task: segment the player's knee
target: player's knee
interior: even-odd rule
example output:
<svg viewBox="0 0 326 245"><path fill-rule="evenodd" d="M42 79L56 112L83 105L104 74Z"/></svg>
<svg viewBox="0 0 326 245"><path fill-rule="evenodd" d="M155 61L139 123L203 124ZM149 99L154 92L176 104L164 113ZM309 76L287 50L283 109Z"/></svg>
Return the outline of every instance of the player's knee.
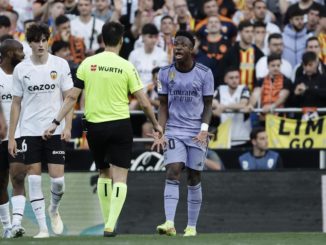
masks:
<svg viewBox="0 0 326 245"><path fill-rule="evenodd" d="M187 182L189 186L194 186L198 185L201 181L201 177L200 174L192 173L193 174L188 174L187 178Z"/></svg>
<svg viewBox="0 0 326 245"><path fill-rule="evenodd" d="M64 177L62 176L63 177L55 178L51 178L51 190L56 193L60 194L64 193L65 187Z"/></svg>
<svg viewBox="0 0 326 245"><path fill-rule="evenodd" d="M26 175L25 173L16 173L18 174L13 174L11 179L12 181L13 186L18 187L22 187L24 186L24 182Z"/></svg>
<svg viewBox="0 0 326 245"><path fill-rule="evenodd" d="M181 171L178 170L180 169L172 168L168 168L167 173L166 175L167 179L172 180L178 180L180 179Z"/></svg>

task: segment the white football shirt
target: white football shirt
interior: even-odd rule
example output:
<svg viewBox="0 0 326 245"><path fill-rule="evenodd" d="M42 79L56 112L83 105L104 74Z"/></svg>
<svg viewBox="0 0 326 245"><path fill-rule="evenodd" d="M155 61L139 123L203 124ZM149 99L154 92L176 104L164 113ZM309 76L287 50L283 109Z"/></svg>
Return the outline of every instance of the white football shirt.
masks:
<svg viewBox="0 0 326 245"><path fill-rule="evenodd" d="M57 115L63 103L63 97L62 93L72 88L73 86L73 82L71 76L71 72L67 61L59 57L49 54L46 64L40 65L34 65L30 58L23 61L15 67L13 75L13 90L12 95L22 97L21 122L21 136L42 136L43 132L49 127L52 121ZM62 123L57 128L54 134L56 135L61 134L64 127L64 123Z"/></svg>
<svg viewBox="0 0 326 245"><path fill-rule="evenodd" d="M2 106L8 129L7 134L7 136L8 136L10 117L10 113L13 95L12 96L12 92L13 76L10 74L6 74L0 67L0 93ZM18 123L15 134L15 138L19 138L20 136L20 132L19 121ZM7 137L3 140L8 140L8 137Z"/></svg>

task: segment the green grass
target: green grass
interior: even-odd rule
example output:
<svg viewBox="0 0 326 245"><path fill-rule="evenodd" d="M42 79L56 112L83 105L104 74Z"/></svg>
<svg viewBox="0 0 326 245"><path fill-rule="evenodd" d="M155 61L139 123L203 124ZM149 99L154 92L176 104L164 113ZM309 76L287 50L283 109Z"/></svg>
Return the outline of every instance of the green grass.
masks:
<svg viewBox="0 0 326 245"><path fill-rule="evenodd" d="M222 233L220 234L200 234L196 237L188 238L183 238L180 234L176 237L170 237L155 235L119 235L114 238L105 238L97 236L81 236L53 237L46 239L42 239L38 240L26 237L17 239L3 240L0 239L0 245L7 245L19 244L30 245L34 244L57 245L67 244L72 245L96 245L100 244L129 245L171 245L175 244L180 245L200 244L231 245L326 245L326 234L320 233L240 233L226 234Z"/></svg>

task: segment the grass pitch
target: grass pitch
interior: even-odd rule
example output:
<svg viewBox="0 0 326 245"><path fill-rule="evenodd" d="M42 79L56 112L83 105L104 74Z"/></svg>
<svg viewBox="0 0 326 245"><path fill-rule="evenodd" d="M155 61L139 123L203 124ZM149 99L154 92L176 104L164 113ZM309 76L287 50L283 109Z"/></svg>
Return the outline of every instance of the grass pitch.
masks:
<svg viewBox="0 0 326 245"><path fill-rule="evenodd" d="M61 245L65 244L74 245L97 245L101 244L128 245L171 245L175 244L180 245L202 244L227 245L326 245L326 234L320 233L244 233L224 234L199 234L198 236L190 238L185 238L180 235L175 237L171 237L156 235L119 235L114 238L105 238L97 236L77 236L53 237L46 239L35 239L27 237L7 240L0 239L0 245L13 245L17 244L32 245L36 244L55 245Z"/></svg>

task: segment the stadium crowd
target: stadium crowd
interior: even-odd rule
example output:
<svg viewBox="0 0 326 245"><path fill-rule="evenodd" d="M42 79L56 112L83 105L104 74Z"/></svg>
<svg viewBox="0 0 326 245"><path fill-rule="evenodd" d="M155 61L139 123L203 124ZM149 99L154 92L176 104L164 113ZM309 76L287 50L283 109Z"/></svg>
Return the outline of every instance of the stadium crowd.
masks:
<svg viewBox="0 0 326 245"><path fill-rule="evenodd" d="M0 0L0 42L11 37L23 43L25 58L31 54L31 50L25 38L25 31L31 23L43 22L49 25L51 32L49 43L51 53L67 60L74 77L79 64L87 57L104 50L104 46L101 35L101 29L104 23L110 21L120 21L126 28L123 46L119 54L133 63L139 73L147 94L154 108L159 107L156 79L158 68L173 63L173 37L177 30L185 30L193 32L197 38L193 56L196 61L210 67L213 73L215 85L214 116L224 121L228 118L233 118L232 139L239 138L249 139L252 124L260 124L264 119L263 113L254 121L244 114L222 113L229 109L249 112L253 107L262 108L265 113L284 107L326 107L324 82L326 58L326 13L324 1L302 0L271 1L267 0L205 0L201 1L171 0L135 0L131 1L121 0ZM139 106L134 98L130 96L130 110L138 110ZM84 105L82 95L76 108L83 111ZM234 143L236 145L243 144L242 140ZM77 129L76 135L81 134Z"/></svg>
<svg viewBox="0 0 326 245"><path fill-rule="evenodd" d="M73 80L81 80L76 73L79 66L86 58L103 52L108 47L107 42L111 38L101 34L103 25L110 22L121 22L125 28L121 50L119 41L116 45L120 50L120 56L130 61L137 71L129 73L141 80L152 109L157 110L160 105L159 95L162 90L162 85L158 79L160 68L174 63L176 58L173 51L176 46L191 50L194 63L189 62L197 75L212 71L214 86L213 102L209 101L209 117L212 110L213 119L210 126L213 130L221 123L232 120L231 129L232 147L246 147L253 144L253 152L240 156L239 163L243 170L281 168L282 162L277 153L268 151L266 133L262 126L268 113L278 114L275 109L288 107L311 108L303 111L302 115L288 113L283 116L306 119L315 118L319 116L314 108L326 107L326 0L176 0L7 0L0 0L0 44L5 43L2 47L20 47L15 50L2 50L1 62L6 61L2 65L13 70L9 53L14 53L22 47L26 60L35 55L37 42L45 42L44 47L48 47L52 58L57 56L67 61L57 65L65 74L67 84L60 89L64 92L72 87L70 72ZM44 213L44 199L41 190L40 169L28 173L35 179L29 178L30 186L37 186L33 202L42 202L39 217L40 233L35 237L48 237ZM51 184L57 188L52 194L50 214L52 224L55 216L59 216L58 208L64 189L63 169L59 171L53 168L54 175ZM206 167L215 170L223 169L223 165L214 151L209 151ZM81 115L75 115L71 136L85 140L85 136L81 127ZM133 95L129 95L129 110L141 110L143 103ZM26 35L26 31L35 28L35 23L47 24L46 29L34 30L35 34L41 30L41 36ZM141 122L140 127L142 137L146 137L154 127L147 122ZM25 71L22 64L14 71L15 80L22 81L31 77L18 77ZM75 106L76 110L84 111L85 95L81 93ZM118 73L123 73L108 60L108 66L97 68ZM193 179L191 186L200 186L200 178L189 172ZM110 222L108 236L113 236L116 219ZM178 181L172 173L168 184L175 186ZM167 73L168 83L173 82L175 73ZM125 184L116 187L117 198L120 190L126 189ZM194 34L195 39L192 43L192 36L178 31L186 31ZM49 70L53 80L57 79L57 73ZM39 159L28 159L32 163L41 163ZM261 109L261 113L251 113L256 108ZM165 232L166 224L157 227ZM179 33L179 43L175 41L175 34ZM62 233L63 225L60 223L58 234ZM198 214L200 206L191 211ZM53 123L59 126L61 122L54 119ZM19 236L23 235L24 230L17 230ZM197 193L198 199L201 203L201 193ZM16 86L15 97L20 94ZM14 130L9 137L14 139ZM21 43L10 43L12 39ZM67 138L70 138L69 124ZM44 101L44 106L52 101ZM206 95L211 95L207 88ZM96 65L90 69L97 70ZM19 112L16 116L16 122L19 117Z"/></svg>

